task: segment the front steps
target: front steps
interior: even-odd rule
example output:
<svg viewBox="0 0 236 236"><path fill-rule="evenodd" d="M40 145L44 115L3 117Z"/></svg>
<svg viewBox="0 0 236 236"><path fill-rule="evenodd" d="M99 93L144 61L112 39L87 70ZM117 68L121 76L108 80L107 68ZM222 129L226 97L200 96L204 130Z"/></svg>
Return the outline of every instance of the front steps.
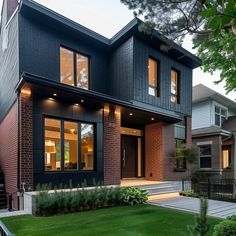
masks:
<svg viewBox="0 0 236 236"><path fill-rule="evenodd" d="M162 182L154 184L140 185L134 187L136 187L147 191L148 192L148 196L152 196L159 195L163 194L176 193L181 191L182 185L180 181L164 181L166 182Z"/></svg>

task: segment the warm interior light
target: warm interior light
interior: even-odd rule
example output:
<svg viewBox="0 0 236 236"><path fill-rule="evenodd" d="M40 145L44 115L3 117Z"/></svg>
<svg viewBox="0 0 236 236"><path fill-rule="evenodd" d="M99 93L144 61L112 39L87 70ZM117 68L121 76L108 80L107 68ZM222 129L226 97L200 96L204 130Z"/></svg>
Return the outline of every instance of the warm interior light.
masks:
<svg viewBox="0 0 236 236"><path fill-rule="evenodd" d="M76 106L79 106L79 104L77 103L73 104Z"/></svg>
<svg viewBox="0 0 236 236"><path fill-rule="evenodd" d="M22 89L21 92L23 94L31 95L31 91L28 89Z"/></svg>
<svg viewBox="0 0 236 236"><path fill-rule="evenodd" d="M104 108L104 112L109 112L109 108Z"/></svg>
<svg viewBox="0 0 236 236"><path fill-rule="evenodd" d="M120 110L115 110L115 114L120 115L121 114Z"/></svg>
<svg viewBox="0 0 236 236"><path fill-rule="evenodd" d="M55 101L55 99L50 97L51 98L47 98L51 101Z"/></svg>

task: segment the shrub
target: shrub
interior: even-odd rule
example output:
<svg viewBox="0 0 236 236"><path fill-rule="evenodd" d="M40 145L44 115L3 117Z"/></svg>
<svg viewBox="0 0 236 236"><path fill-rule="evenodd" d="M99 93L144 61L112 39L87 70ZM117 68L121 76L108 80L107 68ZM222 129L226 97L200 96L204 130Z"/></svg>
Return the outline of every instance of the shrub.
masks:
<svg viewBox="0 0 236 236"><path fill-rule="evenodd" d="M119 205L130 205L146 203L147 199L147 195L146 191L135 188L128 187L122 188L118 187L114 188L108 188L104 186L97 186L92 189L86 189L84 188L73 191L66 192L62 190L57 190L53 193L49 193L49 187L45 186L36 188L39 192L36 198L36 215L49 215L61 213L95 209L114 206Z"/></svg>
<svg viewBox="0 0 236 236"><path fill-rule="evenodd" d="M179 193L179 195L184 196L190 197L194 197L198 198L200 196L198 194L193 192L194 191L183 191Z"/></svg>
<svg viewBox="0 0 236 236"><path fill-rule="evenodd" d="M203 172L200 171L196 171L191 175L191 179L192 183L198 183L203 180L206 180L207 178L207 174Z"/></svg>
<svg viewBox="0 0 236 236"><path fill-rule="evenodd" d="M236 215L233 215L226 218L228 220L236 221Z"/></svg>
<svg viewBox="0 0 236 236"><path fill-rule="evenodd" d="M130 205L141 204L146 203L148 199L147 195L147 191L132 187L125 187L127 188L123 188L120 190L121 198L121 203Z"/></svg>
<svg viewBox="0 0 236 236"><path fill-rule="evenodd" d="M225 220L221 222L214 227L214 229L213 236L232 236L236 235L236 222L232 220Z"/></svg>

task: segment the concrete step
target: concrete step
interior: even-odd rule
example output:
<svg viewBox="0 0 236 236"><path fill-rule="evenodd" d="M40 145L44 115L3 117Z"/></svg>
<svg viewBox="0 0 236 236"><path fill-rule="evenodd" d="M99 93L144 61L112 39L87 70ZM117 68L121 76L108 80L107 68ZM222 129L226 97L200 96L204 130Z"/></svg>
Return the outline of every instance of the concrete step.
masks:
<svg viewBox="0 0 236 236"><path fill-rule="evenodd" d="M174 181L172 182L165 182L158 184L154 184L137 186L135 187L139 188L143 190L146 190L148 192L148 196L158 195L168 193L173 193L181 191L181 182L178 182Z"/></svg>

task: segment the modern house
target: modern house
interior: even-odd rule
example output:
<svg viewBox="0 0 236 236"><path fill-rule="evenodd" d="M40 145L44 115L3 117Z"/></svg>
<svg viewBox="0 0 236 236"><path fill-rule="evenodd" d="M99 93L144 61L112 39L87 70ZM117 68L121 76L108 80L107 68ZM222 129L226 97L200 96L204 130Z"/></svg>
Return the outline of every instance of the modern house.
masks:
<svg viewBox="0 0 236 236"><path fill-rule="evenodd" d="M5 177L6 192L13 193L23 187L28 190L34 190L38 184L50 183L54 186L70 184L77 186L85 181L92 186L93 180L110 185L119 185L123 178L143 178L147 180L177 180L189 174L184 170L185 165L177 166L174 157L174 148L181 143L191 144L192 82L192 70L200 65L201 61L195 56L162 36L157 31L150 35L139 31L140 20L134 19L113 37L108 39L58 14L31 0L5 0L2 13L0 43L0 165ZM14 199L14 207L18 203Z"/></svg>
<svg viewBox="0 0 236 236"><path fill-rule="evenodd" d="M236 163L236 102L201 84L193 87L193 100L192 123L192 136L193 144L199 147L199 169L214 175L223 175L223 177L230 178L236 175L234 174Z"/></svg>

